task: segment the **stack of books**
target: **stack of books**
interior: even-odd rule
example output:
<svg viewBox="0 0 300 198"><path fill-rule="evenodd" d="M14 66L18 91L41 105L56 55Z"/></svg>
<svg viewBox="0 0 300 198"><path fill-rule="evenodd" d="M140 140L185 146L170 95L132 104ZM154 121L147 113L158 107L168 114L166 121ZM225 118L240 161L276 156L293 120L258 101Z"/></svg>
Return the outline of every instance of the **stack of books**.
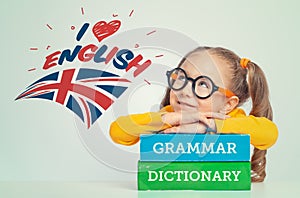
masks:
<svg viewBox="0 0 300 198"><path fill-rule="evenodd" d="M152 135L141 135L140 140L140 160L138 163L138 189L141 190L250 190L251 186L250 142L250 135L224 134L154 134Z"/></svg>

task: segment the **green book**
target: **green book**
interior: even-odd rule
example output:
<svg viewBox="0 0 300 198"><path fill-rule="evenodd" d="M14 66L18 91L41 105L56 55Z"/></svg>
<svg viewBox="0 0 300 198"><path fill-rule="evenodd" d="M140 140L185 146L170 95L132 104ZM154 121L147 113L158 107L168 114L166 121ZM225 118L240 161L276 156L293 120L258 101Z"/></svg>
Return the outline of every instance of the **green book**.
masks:
<svg viewBox="0 0 300 198"><path fill-rule="evenodd" d="M141 190L251 190L251 168L250 162L152 162L138 161L138 189Z"/></svg>

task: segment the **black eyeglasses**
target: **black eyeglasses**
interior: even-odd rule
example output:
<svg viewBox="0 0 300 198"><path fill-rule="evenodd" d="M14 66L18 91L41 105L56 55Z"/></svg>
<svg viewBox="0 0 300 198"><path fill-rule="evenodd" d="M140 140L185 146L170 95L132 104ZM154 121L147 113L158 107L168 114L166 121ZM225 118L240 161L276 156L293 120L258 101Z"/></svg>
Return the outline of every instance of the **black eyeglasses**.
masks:
<svg viewBox="0 0 300 198"><path fill-rule="evenodd" d="M166 73L166 74L168 78L168 84L170 88L176 91L183 89L188 83L188 81L192 81L192 90L195 95L199 98L201 99L205 99L211 96L215 91L219 91L225 95L226 97L230 97L235 95L233 92L227 89L216 86L211 79L207 76L201 75L194 79L187 76L186 72L182 69L180 68L176 68Z"/></svg>

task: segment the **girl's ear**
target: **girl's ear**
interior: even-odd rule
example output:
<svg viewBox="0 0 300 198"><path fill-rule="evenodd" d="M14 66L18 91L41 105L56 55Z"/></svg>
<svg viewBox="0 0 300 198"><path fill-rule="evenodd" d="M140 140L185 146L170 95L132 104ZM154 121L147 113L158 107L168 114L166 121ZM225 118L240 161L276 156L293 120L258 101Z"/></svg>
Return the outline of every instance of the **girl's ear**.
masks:
<svg viewBox="0 0 300 198"><path fill-rule="evenodd" d="M227 101L224 106L222 110L223 113L227 114L237 107L239 103L239 98L237 96L233 96L229 98L228 97Z"/></svg>

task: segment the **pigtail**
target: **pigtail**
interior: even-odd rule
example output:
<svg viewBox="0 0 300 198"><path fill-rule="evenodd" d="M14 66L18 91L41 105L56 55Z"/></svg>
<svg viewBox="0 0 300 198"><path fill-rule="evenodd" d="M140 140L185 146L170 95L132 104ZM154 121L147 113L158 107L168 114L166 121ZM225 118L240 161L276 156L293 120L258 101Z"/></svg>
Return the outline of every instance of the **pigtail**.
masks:
<svg viewBox="0 0 300 198"><path fill-rule="evenodd" d="M254 63L249 61L248 66L248 72L249 70L248 77L250 91L250 95L252 99L252 109L250 113L250 114L255 116L258 117L265 117L272 121L273 117L273 114L271 105L269 99L269 91L267 81L265 76L262 70Z"/></svg>
<svg viewBox="0 0 300 198"><path fill-rule="evenodd" d="M247 63L248 72L249 90L252 101L252 109L250 115L258 117L265 117L272 120L273 118L272 108L269 99L269 91L266 78L263 72L259 66L252 62ZM266 166L266 156L267 150L260 150L254 147L254 151L251 160L252 182L263 182L265 178L266 174L265 170Z"/></svg>

